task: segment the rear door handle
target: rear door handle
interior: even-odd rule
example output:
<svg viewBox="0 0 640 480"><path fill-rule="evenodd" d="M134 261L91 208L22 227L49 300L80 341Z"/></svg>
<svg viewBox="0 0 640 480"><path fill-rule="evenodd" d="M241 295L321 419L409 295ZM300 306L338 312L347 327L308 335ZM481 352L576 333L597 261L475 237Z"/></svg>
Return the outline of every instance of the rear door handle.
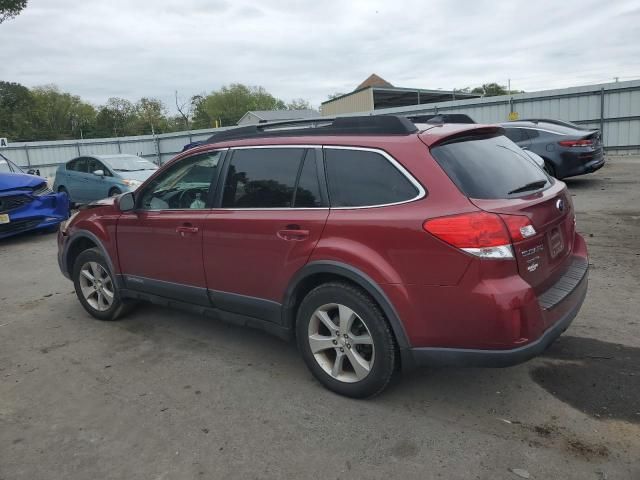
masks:
<svg viewBox="0 0 640 480"><path fill-rule="evenodd" d="M307 230L299 229L282 229L277 232L277 236L283 240L292 241L301 241L307 239L311 233Z"/></svg>
<svg viewBox="0 0 640 480"><path fill-rule="evenodd" d="M187 234L193 234L197 233L200 229L196 226L190 225L182 225L177 227L176 226L176 231L179 235L183 237Z"/></svg>

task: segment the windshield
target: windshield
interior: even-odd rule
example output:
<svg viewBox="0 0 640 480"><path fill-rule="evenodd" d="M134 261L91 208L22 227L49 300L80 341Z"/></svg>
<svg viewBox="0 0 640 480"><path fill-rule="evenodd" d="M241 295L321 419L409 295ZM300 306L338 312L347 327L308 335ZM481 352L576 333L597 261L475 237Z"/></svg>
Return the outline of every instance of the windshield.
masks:
<svg viewBox="0 0 640 480"><path fill-rule="evenodd" d="M529 194L551 186L551 180L542 169L513 142L503 135L497 136L471 136L432 148L432 155L460 190L469 198L486 199L512 198Z"/></svg>
<svg viewBox="0 0 640 480"><path fill-rule="evenodd" d="M21 169L20 168L4 159L0 158L0 173L22 173Z"/></svg>
<svg viewBox="0 0 640 480"><path fill-rule="evenodd" d="M154 170L158 168L156 165L142 158L131 155L129 156L121 156L103 159L105 163L109 165L114 171L131 171Z"/></svg>

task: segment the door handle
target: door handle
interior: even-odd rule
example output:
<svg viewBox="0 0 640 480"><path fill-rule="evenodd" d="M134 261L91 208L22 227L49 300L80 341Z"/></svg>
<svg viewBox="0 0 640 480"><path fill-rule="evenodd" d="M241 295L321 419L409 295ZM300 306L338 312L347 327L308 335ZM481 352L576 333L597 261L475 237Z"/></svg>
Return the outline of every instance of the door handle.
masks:
<svg viewBox="0 0 640 480"><path fill-rule="evenodd" d="M179 235L183 237L187 234L194 234L198 232L199 230L200 229L196 226L190 225L184 225L176 227L176 231Z"/></svg>
<svg viewBox="0 0 640 480"><path fill-rule="evenodd" d="M298 229L293 229L287 228L289 229L283 229L278 231L277 234L278 237L284 240L291 241L300 241L304 240L308 238L310 233L308 230Z"/></svg>

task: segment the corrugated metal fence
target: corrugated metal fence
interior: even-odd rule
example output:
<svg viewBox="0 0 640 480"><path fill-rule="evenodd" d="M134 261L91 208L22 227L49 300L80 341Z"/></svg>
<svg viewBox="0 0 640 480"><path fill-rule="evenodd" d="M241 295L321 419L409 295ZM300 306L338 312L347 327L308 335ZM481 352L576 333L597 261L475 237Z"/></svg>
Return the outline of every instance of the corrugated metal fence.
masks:
<svg viewBox="0 0 640 480"><path fill-rule="evenodd" d="M18 165L25 168L39 168L42 176L49 177L53 176L58 165L78 156L96 154L112 154L125 153L138 155L158 164L163 164L181 151L184 145L197 141L205 140L211 136L213 132L226 129L222 128L189 131L165 134L99 139L70 140L43 142L11 143L6 147L0 149L1 153Z"/></svg>
<svg viewBox="0 0 640 480"><path fill-rule="evenodd" d="M434 113L465 113L479 123L494 123L508 121L511 113L516 113L520 119L533 118L545 118L570 121L586 127L600 129L603 133L604 144L609 154L633 154L640 153L640 80L602 84L503 96L454 101L423 105L376 110L372 114L395 114Z"/></svg>
<svg viewBox="0 0 640 480"><path fill-rule="evenodd" d="M479 123L493 123L507 121L510 115L516 113L521 118L548 118L571 121L589 127L601 129L607 152L614 154L640 154L640 80L636 80L521 94L455 101L379 110L367 113L375 115L381 114L450 113L466 113ZM80 155L127 153L136 154L160 164L165 162L182 150L183 146L194 141L203 140L221 128L145 136L45 142L11 143L0 151L11 160L23 167L39 168L43 176L52 177L57 165Z"/></svg>

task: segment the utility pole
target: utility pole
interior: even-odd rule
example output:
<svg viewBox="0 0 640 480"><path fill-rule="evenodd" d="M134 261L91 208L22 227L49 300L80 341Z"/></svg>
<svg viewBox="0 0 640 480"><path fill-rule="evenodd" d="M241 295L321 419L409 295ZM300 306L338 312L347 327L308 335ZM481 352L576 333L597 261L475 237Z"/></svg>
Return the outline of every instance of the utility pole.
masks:
<svg viewBox="0 0 640 480"><path fill-rule="evenodd" d="M620 78L616 76L615 78L614 76L615 83L618 83L619 79Z"/></svg>
<svg viewBox="0 0 640 480"><path fill-rule="evenodd" d="M508 95L512 94L511 93L510 83L510 79L508 79Z"/></svg>

